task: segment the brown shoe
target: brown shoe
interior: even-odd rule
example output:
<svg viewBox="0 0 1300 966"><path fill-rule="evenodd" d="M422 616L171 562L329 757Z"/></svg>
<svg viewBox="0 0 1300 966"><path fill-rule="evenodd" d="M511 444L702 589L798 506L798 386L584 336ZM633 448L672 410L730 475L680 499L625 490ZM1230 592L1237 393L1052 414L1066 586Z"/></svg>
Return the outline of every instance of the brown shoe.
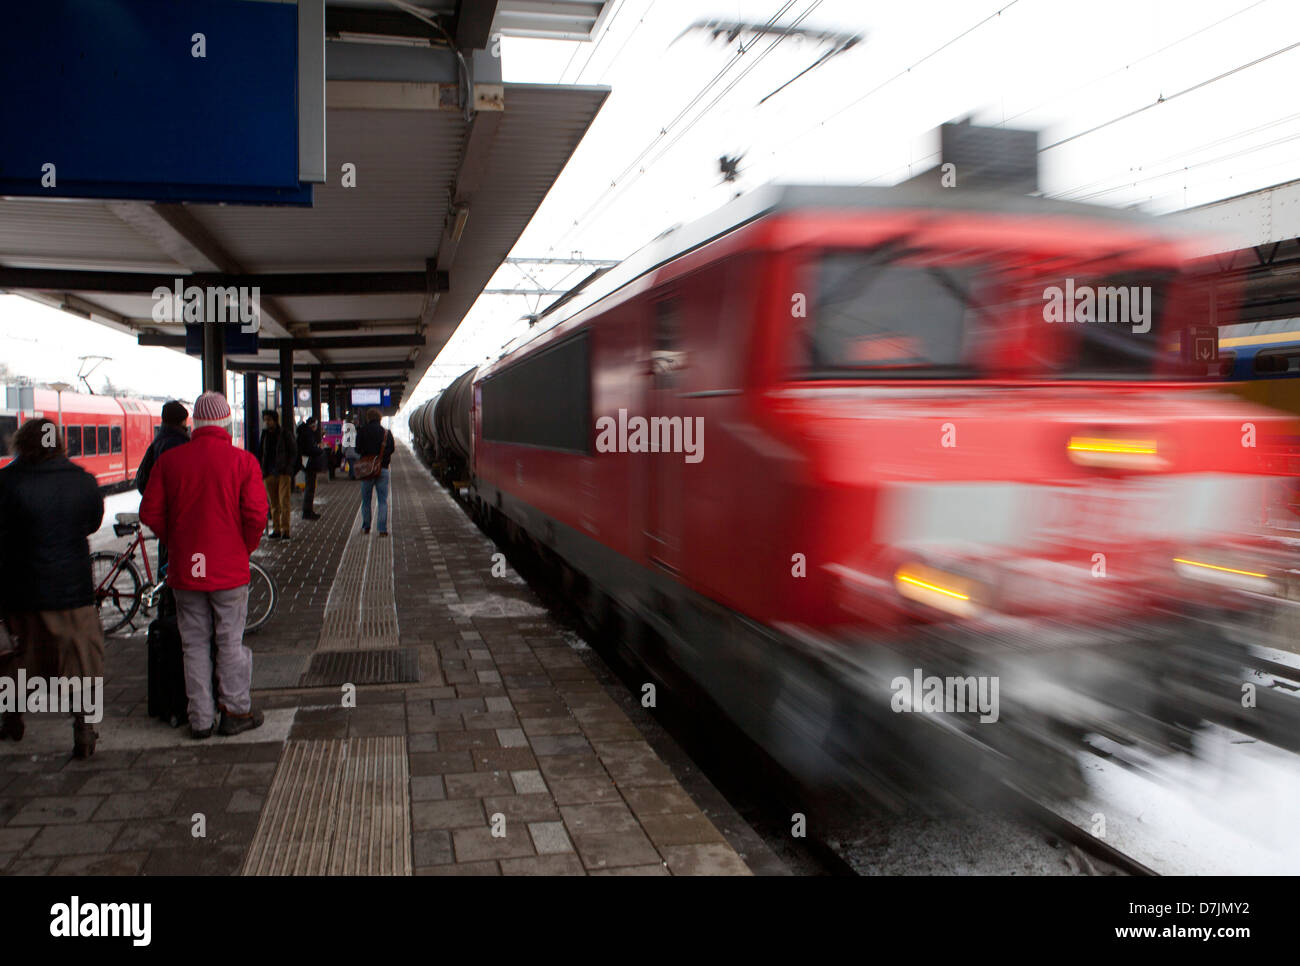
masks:
<svg viewBox="0 0 1300 966"><path fill-rule="evenodd" d="M253 709L246 715L237 715L223 710L221 720L217 730L222 736L233 736L261 726L264 721L264 715L260 710Z"/></svg>

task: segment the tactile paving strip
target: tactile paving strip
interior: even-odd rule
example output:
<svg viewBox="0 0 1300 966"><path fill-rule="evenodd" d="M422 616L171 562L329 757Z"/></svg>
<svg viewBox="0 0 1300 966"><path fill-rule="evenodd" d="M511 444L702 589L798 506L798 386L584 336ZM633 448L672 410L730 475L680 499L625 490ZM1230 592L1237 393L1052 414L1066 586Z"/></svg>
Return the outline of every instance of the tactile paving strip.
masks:
<svg viewBox="0 0 1300 966"><path fill-rule="evenodd" d="M363 581L360 602L356 648L395 647L398 642L398 632L394 582L393 537L381 538L372 533L369 543L369 553ZM395 525L395 507L390 486L389 508L389 528Z"/></svg>
<svg viewBox="0 0 1300 966"><path fill-rule="evenodd" d="M369 684L414 683L421 680L418 650L411 648L406 649L319 651L312 655L311 663L300 682L300 687L321 687L348 684L365 685Z"/></svg>
<svg viewBox="0 0 1300 966"><path fill-rule="evenodd" d="M352 648L356 649L391 648L399 642L394 590L392 538L381 538L373 528L370 534L360 532L360 506L351 523L351 532L328 596L317 648L321 650ZM388 512L390 529L395 523L394 487L390 484Z"/></svg>
<svg viewBox="0 0 1300 966"><path fill-rule="evenodd" d="M243 875L410 875L412 870L406 739L400 735L286 742L243 868Z"/></svg>

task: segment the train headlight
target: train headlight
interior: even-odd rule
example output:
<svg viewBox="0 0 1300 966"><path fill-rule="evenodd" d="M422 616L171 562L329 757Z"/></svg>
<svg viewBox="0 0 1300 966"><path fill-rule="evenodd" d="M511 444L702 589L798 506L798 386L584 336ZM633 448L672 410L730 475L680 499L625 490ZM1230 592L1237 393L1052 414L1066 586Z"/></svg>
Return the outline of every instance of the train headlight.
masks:
<svg viewBox="0 0 1300 966"><path fill-rule="evenodd" d="M1282 591L1281 584L1256 566L1210 551L1197 551L1173 558L1175 570L1181 576L1187 579L1216 585L1224 588L1277 597Z"/></svg>
<svg viewBox="0 0 1300 966"><path fill-rule="evenodd" d="M981 586L975 581L946 571L916 563L902 565L894 574L894 586L899 595L906 599L961 617L971 617L980 611L979 599L983 596Z"/></svg>
<svg viewBox="0 0 1300 966"><path fill-rule="evenodd" d="M1092 435L1075 435L1070 438L1067 445L1068 456L1076 465L1097 468L1144 470L1157 470L1166 466L1166 460L1160 455L1158 442L1152 438L1122 438L1100 433Z"/></svg>

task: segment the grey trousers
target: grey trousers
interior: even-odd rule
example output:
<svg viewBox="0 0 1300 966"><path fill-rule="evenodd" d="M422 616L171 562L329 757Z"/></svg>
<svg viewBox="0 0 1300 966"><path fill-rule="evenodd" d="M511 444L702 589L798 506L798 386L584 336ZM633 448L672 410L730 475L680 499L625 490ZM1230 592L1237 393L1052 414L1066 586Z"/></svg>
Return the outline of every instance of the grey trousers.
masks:
<svg viewBox="0 0 1300 966"><path fill-rule="evenodd" d="M252 653L243 643L249 587L245 585L232 589L208 592L175 589L178 627L182 641L189 721L192 728L202 730L216 723L217 706L236 715L248 714L251 706ZM213 666L211 652L214 624L216 645L216 677L219 692L215 706L212 690Z"/></svg>

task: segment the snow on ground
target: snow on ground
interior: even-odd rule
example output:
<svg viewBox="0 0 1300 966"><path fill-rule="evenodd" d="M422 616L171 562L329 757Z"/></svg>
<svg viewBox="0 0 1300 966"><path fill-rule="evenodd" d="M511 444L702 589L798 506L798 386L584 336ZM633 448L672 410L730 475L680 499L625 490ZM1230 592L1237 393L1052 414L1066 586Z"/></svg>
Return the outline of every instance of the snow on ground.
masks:
<svg viewBox="0 0 1300 966"><path fill-rule="evenodd" d="M117 540L112 529L116 512L138 512L141 496L134 488L120 493L106 494L104 501L104 516L99 530L90 537L91 550L107 549L107 545Z"/></svg>
<svg viewBox="0 0 1300 966"><path fill-rule="evenodd" d="M545 609L522 600L488 594L470 598L460 603L450 604L448 609L457 616L466 617L527 617L544 616L548 613Z"/></svg>
<svg viewBox="0 0 1300 966"><path fill-rule="evenodd" d="M1088 755L1083 764L1092 792L1083 800L1061 808L1060 813L1084 829L1093 830L1097 813L1105 817L1105 841L1162 874L1201 875L1238 874L1300 874L1300 756L1225 729L1211 727L1198 738L1196 758L1184 755L1143 759L1136 769Z"/></svg>

